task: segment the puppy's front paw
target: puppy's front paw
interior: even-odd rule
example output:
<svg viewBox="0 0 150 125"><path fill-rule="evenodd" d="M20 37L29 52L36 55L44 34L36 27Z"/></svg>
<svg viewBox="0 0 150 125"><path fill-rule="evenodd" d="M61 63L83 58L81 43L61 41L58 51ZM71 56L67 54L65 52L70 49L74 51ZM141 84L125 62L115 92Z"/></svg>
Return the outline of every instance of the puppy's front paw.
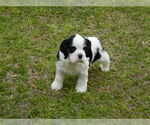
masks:
<svg viewBox="0 0 150 125"><path fill-rule="evenodd" d="M76 88L76 92L81 93L85 93L87 89L87 85L83 86L77 85Z"/></svg>
<svg viewBox="0 0 150 125"><path fill-rule="evenodd" d="M63 85L62 84L55 81L51 84L51 86L52 90L56 90L57 91L61 89L62 89Z"/></svg>

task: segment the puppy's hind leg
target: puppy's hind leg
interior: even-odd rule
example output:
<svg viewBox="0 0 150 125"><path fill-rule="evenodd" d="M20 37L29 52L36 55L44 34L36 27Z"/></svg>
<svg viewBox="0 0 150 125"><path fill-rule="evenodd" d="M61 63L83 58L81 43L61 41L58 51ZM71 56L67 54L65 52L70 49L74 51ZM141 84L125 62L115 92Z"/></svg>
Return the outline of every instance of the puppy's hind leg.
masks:
<svg viewBox="0 0 150 125"><path fill-rule="evenodd" d="M110 58L108 53L104 50L99 54L101 54L101 58L98 60L101 62L100 67L102 71L107 71L105 72L109 71L110 65Z"/></svg>

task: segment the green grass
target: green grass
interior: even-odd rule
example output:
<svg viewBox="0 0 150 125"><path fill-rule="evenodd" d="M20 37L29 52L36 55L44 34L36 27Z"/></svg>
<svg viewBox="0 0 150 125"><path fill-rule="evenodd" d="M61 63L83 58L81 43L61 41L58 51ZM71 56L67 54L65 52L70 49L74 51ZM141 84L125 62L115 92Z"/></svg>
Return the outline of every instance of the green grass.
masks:
<svg viewBox="0 0 150 125"><path fill-rule="evenodd" d="M0 118L150 118L150 78L148 73L149 63L149 55L150 49L148 48L150 40L149 34L150 30L150 8L146 7L17 7L0 7ZM76 77L67 77L62 91L51 91L50 85L54 78L55 72L55 65L56 55L60 42L71 35L77 33L86 36L95 36L100 38L105 48L109 52L111 59L111 70L107 73L99 71L97 64L92 65L89 71L89 76L88 89L87 93L81 94L75 92Z"/></svg>

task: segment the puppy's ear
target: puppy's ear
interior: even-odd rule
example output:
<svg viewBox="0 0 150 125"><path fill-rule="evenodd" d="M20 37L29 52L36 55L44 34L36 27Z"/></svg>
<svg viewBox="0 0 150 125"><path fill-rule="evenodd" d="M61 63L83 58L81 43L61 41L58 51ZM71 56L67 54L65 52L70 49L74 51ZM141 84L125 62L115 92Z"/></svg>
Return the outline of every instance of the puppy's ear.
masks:
<svg viewBox="0 0 150 125"><path fill-rule="evenodd" d="M86 43L85 43L87 47L91 47L91 41L87 39L85 39Z"/></svg>
<svg viewBox="0 0 150 125"><path fill-rule="evenodd" d="M60 46L60 51L64 54L65 58L64 56L65 59L68 57L69 53L68 49L70 45L71 47L73 40L75 36L76 35L72 35L72 36L67 39L66 39L62 42Z"/></svg>
<svg viewBox="0 0 150 125"><path fill-rule="evenodd" d="M85 45L87 45L83 48L85 52L86 56L87 58L88 56L90 63L92 60L93 55L92 52L91 45L91 41L85 38Z"/></svg>
<svg viewBox="0 0 150 125"><path fill-rule="evenodd" d="M64 56L65 60L68 56L69 54L67 47L67 39L63 41L60 46L60 51L64 54L65 58Z"/></svg>

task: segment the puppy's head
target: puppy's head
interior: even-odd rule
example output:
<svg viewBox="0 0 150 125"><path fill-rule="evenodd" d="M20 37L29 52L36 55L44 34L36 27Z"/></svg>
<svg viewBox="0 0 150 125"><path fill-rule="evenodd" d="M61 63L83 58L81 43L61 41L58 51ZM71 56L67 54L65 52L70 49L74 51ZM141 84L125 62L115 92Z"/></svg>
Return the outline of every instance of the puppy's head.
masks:
<svg viewBox="0 0 150 125"><path fill-rule="evenodd" d="M64 55L64 59L67 59L68 58L70 62L75 63L79 62L84 63L87 59L88 57L90 62L91 62L92 56L91 46L91 42L88 39L84 38L81 36L77 34L70 37L71 38L66 39L62 42L60 46L60 50Z"/></svg>

